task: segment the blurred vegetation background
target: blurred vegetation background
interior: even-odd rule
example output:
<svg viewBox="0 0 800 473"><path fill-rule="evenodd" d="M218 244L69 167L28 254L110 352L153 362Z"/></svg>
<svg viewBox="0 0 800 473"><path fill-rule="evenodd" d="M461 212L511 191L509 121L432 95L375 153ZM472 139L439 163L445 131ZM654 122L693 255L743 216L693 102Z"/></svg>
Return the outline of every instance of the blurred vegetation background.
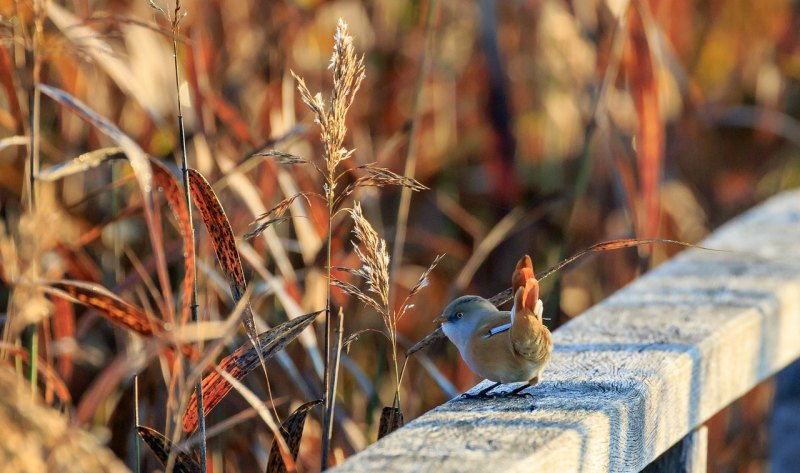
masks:
<svg viewBox="0 0 800 473"><path fill-rule="evenodd" d="M208 0L184 1L177 55L190 164L211 182L239 238L257 216L297 191L321 191L321 181L310 167L280 165L253 153L273 148L312 160L320 160L319 130L297 92L292 70L314 91L330 91L329 61L337 19L344 18L355 38L356 51L365 54L366 77L349 114L347 146L357 151L346 163L358 177L357 166L375 162L431 188L411 196L407 224L397 224L401 190L389 187L357 193L365 214L392 249L399 231L404 245L391 275L398 302L438 254L446 253L411 312L398 322L400 344L405 349L434 329L431 320L452 297L470 292L489 297L508 287L515 261L527 252L541 270L598 241L619 238L665 238L697 243L711 230L767 197L800 184L800 41L800 7L786 0L559 1L349 0ZM174 431L160 362L137 363L135 353L143 348L136 337L99 319L96 313L37 292L21 282L33 273L47 280L66 278L100 283L122 298L152 308L155 268L138 192L127 163L98 167L39 187L39 212L29 213L26 202L26 166L34 81L62 88L120 127L149 154L175 164L179 147L170 25L144 0L1 1L0 6L0 212L2 216L0 306L5 308L6 344L26 343L10 324L39 331L39 352L68 387L70 401L57 400L47 379L42 391L80 423L105 434L113 450L131 467L135 465L132 375L139 373L141 423ZM325 307L324 255L327 214L323 204L298 200L292 205L293 220L274 227L274 235L239 241L258 319L274 325L286 319L287 305L275 295L279 288L306 313ZM344 307L346 336L359 332L343 358L334 458L338 461L374 441L381 407L391 404L394 389L386 338L366 329L382 329L382 320L371 310L334 289L334 305ZM603 254L578 262L544 285L546 312L554 329L681 249L662 246ZM766 464L765 416L769 413L771 387L767 384L711 420L709 471L762 471ZM235 393L208 417L214 471L248 471L263 467L271 433ZM409 364L400 392L406 421L478 382L449 344L438 343ZM65 107L42 95L37 139L43 169L113 143ZM222 321L234 308L205 231L197 230L201 319ZM320 326L287 349L305 383L322 392L313 362L320 357ZM281 416L305 399L297 381L269 361L271 391ZM180 235L167 210L163 211L167 265L177 294L183 265ZM347 218L334 221L333 265L357 267ZM318 466L320 419L315 415L308 423L299 461L306 472ZM245 381L262 399L269 399L263 378L253 375ZM228 342L233 349L247 339L240 332Z"/></svg>

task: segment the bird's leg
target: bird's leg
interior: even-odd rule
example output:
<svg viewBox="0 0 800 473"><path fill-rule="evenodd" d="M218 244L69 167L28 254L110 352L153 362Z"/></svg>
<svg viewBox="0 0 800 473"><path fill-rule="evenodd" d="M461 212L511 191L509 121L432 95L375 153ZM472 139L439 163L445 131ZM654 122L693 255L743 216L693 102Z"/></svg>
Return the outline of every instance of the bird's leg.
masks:
<svg viewBox="0 0 800 473"><path fill-rule="evenodd" d="M539 382L539 378L537 374L537 376L530 380L525 384L506 393L505 396L513 396L530 397L534 396L530 393L521 393L527 388L535 386Z"/></svg>
<svg viewBox="0 0 800 473"><path fill-rule="evenodd" d="M462 394L462 397L466 399L476 399L489 398L488 392L495 388L501 384L500 382L496 382L490 386L480 391L476 394L472 394L466 393Z"/></svg>
<svg viewBox="0 0 800 473"><path fill-rule="evenodd" d="M508 392L503 396L515 396L528 397L532 397L534 396L530 393L522 393L522 391L532 386L528 384L525 384Z"/></svg>

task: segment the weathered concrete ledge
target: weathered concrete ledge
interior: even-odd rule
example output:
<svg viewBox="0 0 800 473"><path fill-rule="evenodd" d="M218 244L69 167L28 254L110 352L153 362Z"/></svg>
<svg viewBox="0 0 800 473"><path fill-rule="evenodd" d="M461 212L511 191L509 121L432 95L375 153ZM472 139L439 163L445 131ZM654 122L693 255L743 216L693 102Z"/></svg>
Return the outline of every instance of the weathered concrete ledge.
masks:
<svg viewBox="0 0 800 473"><path fill-rule="evenodd" d="M535 397L485 400L456 399L434 409L346 461L333 472L552 472L639 471L746 391L800 356L800 192L788 192L772 199L719 229L702 245L730 251L716 252L690 249L654 270L556 331L554 357L539 386L531 390Z"/></svg>

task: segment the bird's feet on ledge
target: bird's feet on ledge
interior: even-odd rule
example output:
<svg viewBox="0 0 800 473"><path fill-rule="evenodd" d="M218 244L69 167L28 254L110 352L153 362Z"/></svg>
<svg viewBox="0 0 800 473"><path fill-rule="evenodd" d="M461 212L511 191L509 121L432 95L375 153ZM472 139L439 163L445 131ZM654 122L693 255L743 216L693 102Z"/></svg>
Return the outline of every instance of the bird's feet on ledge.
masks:
<svg viewBox="0 0 800 473"><path fill-rule="evenodd" d="M523 392L532 385L528 384L525 384L519 387L509 391L494 393L490 394L491 391L502 383L498 382L482 390L475 394L468 393L464 393L459 397L462 399L488 399L508 397L515 397L534 398L534 394L527 392Z"/></svg>

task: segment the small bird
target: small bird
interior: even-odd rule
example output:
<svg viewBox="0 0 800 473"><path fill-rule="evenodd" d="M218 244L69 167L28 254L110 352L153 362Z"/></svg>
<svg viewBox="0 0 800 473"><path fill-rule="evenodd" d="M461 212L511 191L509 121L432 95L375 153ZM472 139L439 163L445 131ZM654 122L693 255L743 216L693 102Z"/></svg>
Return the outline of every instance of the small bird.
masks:
<svg viewBox="0 0 800 473"><path fill-rule="evenodd" d="M458 349L462 357L473 372L496 383L474 395L464 395L468 397L494 397L487 394L501 384L526 381L526 384L504 395L517 395L523 390L538 383L540 374L550 360L553 346L550 330L542 322L543 306L539 296L539 287L530 257L526 254L518 263L512 277L514 304L511 311L500 311L486 299L478 296L463 296L453 300L433 322L441 322L443 332Z"/></svg>

